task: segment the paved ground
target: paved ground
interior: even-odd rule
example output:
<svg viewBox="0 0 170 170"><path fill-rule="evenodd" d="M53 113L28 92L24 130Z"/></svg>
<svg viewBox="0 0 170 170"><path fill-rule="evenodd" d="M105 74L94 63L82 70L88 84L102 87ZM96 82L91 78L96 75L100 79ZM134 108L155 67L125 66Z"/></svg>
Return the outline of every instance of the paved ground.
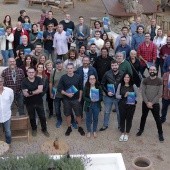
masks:
<svg viewBox="0 0 170 170"><path fill-rule="evenodd" d="M155 170L170 170L170 148L170 110L168 114L167 121L163 126L165 140L164 144L159 142L157 134L156 125L154 121L151 113L149 113L145 129L145 131L141 137L136 137L135 135L138 130L140 121L141 111L141 97L136 109L133 121L133 125L130 134L128 142L118 142L119 137L120 133L117 128L116 113L111 113L109 128L104 132L100 132L97 139L92 138L91 136L90 140L85 137L81 137L75 128L69 137L67 137L64 135L66 128L66 122L64 121L60 129L55 128L56 118L55 116L52 120L47 120L48 129L51 135L49 139L53 140L57 137L64 140L68 141L71 147L71 154L87 153L91 154L96 153L122 153L126 168L130 170L131 160L137 156L146 156L150 158L153 162ZM65 10L72 15L72 20L77 21L79 15L85 16L85 22L89 24L89 18L95 16L101 19L106 13L105 9L101 0L85 1L81 1L76 0L75 8L70 7ZM26 7L26 0L20 0L18 4L14 4L4 5L2 0L0 0L0 22L7 13L12 16L13 24L14 26L20 11L18 10L25 9L30 17L32 22L38 21L40 17L40 13L41 5L35 5L29 8ZM19 140L13 140L12 148L13 154L17 155L21 155L32 152L33 153L40 152L40 147L42 143L48 140L40 131L40 124L38 127L38 136L35 138L31 137L31 143L32 144L28 145L25 139ZM63 13L57 12L54 16L58 19L56 20L60 20L64 17ZM103 111L99 116L99 123L98 128L102 127L103 117ZM85 130L85 120L83 120L83 126ZM2 139L2 134L0 134L0 139Z"/></svg>

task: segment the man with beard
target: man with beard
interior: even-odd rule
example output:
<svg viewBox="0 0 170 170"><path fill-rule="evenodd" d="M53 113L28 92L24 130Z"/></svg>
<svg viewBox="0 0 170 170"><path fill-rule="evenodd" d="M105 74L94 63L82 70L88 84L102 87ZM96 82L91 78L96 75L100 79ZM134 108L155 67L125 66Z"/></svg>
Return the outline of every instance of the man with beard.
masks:
<svg viewBox="0 0 170 170"><path fill-rule="evenodd" d="M113 103L115 106L116 112L117 114L118 128L120 128L120 118L118 106L118 99L116 99L116 96L115 96L118 85L120 82L124 73L125 72L123 72L119 70L119 66L117 62L118 61L112 60L111 63L111 69L104 74L101 84L104 92L105 92L106 95L103 97L104 105L104 118L103 127L99 130L102 131L107 130L110 116L110 114L112 107ZM110 92L108 88L107 87L108 84L110 84L114 85L115 93Z"/></svg>
<svg viewBox="0 0 170 170"><path fill-rule="evenodd" d="M74 22L70 20L70 14L66 14L65 17L65 19L61 21L60 22L61 25L62 23L64 31L67 31L67 28L72 29L72 32L74 32L74 26L75 28ZM68 51L70 49L71 43L68 43Z"/></svg>
<svg viewBox="0 0 170 170"><path fill-rule="evenodd" d="M138 133L135 135L140 136L141 136L144 130L145 125L149 110L151 110L151 111L156 122L157 128L158 129L159 141L162 142L164 141L162 126L162 125L160 117L160 108L159 99L160 99L162 95L163 85L162 80L155 75L157 75L157 71L155 66L151 66L149 69L149 74L150 76L143 80L142 85L142 96L143 100L142 105L142 114L141 118L140 127Z"/></svg>

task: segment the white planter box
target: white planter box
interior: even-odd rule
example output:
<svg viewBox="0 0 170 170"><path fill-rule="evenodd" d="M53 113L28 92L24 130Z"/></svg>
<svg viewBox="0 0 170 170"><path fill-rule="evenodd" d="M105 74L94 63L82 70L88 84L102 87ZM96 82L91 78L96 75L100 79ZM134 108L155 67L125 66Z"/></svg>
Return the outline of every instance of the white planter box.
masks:
<svg viewBox="0 0 170 170"><path fill-rule="evenodd" d="M91 158L92 161L90 162L91 166L89 164L86 168L86 170L126 170L122 155L121 153L113 153L109 154L87 154L88 159L89 158ZM61 157L59 156L52 156L55 160L56 158L58 159ZM70 155L73 156L79 157L81 155Z"/></svg>

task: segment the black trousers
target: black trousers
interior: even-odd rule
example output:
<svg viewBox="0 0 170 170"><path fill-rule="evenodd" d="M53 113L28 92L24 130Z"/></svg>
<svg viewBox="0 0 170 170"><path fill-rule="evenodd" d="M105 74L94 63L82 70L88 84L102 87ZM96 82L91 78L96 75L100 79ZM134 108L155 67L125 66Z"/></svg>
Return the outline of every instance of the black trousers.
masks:
<svg viewBox="0 0 170 170"><path fill-rule="evenodd" d="M158 131L158 134L162 134L163 133L162 129L162 125L160 117L159 113L160 115L160 107L159 103L153 104L153 108L151 109L149 109L144 101L142 103L142 115L140 125L140 130L141 130L143 131L145 126L146 120L146 119L148 115L149 110L151 110L151 111L156 122L157 127Z"/></svg>
<svg viewBox="0 0 170 170"><path fill-rule="evenodd" d="M124 103L126 102L119 101L119 106L120 122L120 131L123 133L129 133L132 126L132 122L134 113L135 111L136 105L131 105Z"/></svg>
<svg viewBox="0 0 170 170"><path fill-rule="evenodd" d="M37 128L35 115L35 111L37 111L38 116L40 120L41 126L41 130L44 131L47 129L46 124L46 119L44 110L43 103L41 104L32 104L30 105L26 104L26 106L30 120L30 125L31 123L32 130L36 130Z"/></svg>
<svg viewBox="0 0 170 170"><path fill-rule="evenodd" d="M48 89L47 94L47 100L49 111L49 116L52 115L53 115L53 100L50 96L50 93Z"/></svg>

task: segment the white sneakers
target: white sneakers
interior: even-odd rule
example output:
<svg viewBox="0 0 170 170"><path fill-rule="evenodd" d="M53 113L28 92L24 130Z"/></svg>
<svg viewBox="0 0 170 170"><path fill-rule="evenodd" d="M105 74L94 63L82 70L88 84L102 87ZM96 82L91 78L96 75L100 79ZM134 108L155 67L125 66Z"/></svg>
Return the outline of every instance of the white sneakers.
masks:
<svg viewBox="0 0 170 170"><path fill-rule="evenodd" d="M128 135L121 135L119 139L119 142L126 141L124 142L128 141Z"/></svg>

